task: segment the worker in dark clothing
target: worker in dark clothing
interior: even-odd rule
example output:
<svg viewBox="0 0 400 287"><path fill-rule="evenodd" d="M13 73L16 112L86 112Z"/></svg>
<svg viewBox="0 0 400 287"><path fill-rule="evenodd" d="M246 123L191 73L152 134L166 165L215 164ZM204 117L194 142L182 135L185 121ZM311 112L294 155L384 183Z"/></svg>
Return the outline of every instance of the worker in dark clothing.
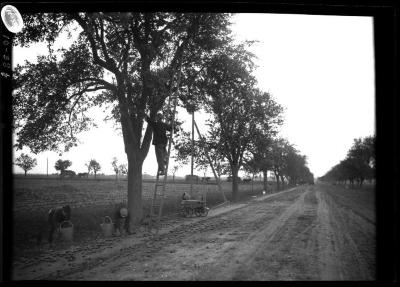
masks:
<svg viewBox="0 0 400 287"><path fill-rule="evenodd" d="M50 226L50 230L48 240L49 243L52 243L53 239L53 235L57 228L59 228L60 224L64 221L70 220L71 214L71 209L69 205L66 205L61 207L61 206L50 209L48 215L48 222Z"/></svg>
<svg viewBox="0 0 400 287"><path fill-rule="evenodd" d="M162 114L158 113L155 121L150 120L150 117L146 116L146 120L153 129L153 144L155 147L155 151L157 159L158 165L158 175L165 175L165 169L167 161L167 153L166 146L168 142L168 137L167 139L166 131L172 131L171 125L162 122L163 117Z"/></svg>
<svg viewBox="0 0 400 287"><path fill-rule="evenodd" d="M124 204L118 204L115 209L114 213L115 231L115 235L119 235L123 234L127 231L127 227L128 221L127 223L128 214L128 210Z"/></svg>

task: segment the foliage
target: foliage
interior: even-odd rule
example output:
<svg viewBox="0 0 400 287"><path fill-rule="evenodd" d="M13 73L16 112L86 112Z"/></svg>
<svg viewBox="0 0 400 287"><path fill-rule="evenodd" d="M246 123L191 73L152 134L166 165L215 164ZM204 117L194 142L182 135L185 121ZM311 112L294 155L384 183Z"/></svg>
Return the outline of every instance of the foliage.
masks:
<svg viewBox="0 0 400 287"><path fill-rule="evenodd" d="M214 150L229 164L230 171L233 177L233 198L237 192L237 176L239 169L243 166L245 159L249 154L255 134L260 133L263 129L267 133L273 131L281 122L280 116L282 109L272 98L269 94L261 91L255 87L256 81L252 73L254 67L253 60L253 55L246 50L244 44L238 45L231 45L214 56L205 70L205 75L202 87L202 90L206 96L206 101L205 110L213 116L207 121L209 130L205 143L209 149Z"/></svg>
<svg viewBox="0 0 400 287"><path fill-rule="evenodd" d="M95 159L91 159L89 163L89 165L91 169L94 173L96 178L96 176L98 171L101 170L101 166L100 165Z"/></svg>
<svg viewBox="0 0 400 287"><path fill-rule="evenodd" d="M319 179L327 181L344 182L349 181L351 185L353 185L356 180L361 187L365 179L373 179L375 176L375 144L376 138L374 134L373 136L368 136L364 138L356 138L348 152L346 158L329 170L325 175Z"/></svg>
<svg viewBox="0 0 400 287"><path fill-rule="evenodd" d="M90 163L90 159L87 163L85 163L86 168L87 166L88 171L88 175L89 175L92 169L92 167Z"/></svg>
<svg viewBox="0 0 400 287"><path fill-rule="evenodd" d="M18 130L17 147L29 146L35 153L46 150L59 150L59 144L64 144L64 152L78 143L76 134L89 128L92 124L87 112L89 108L95 105L109 105L113 110L113 116L119 123L122 117L127 117L127 127L122 129L125 138L127 130L133 129L135 135L132 139L139 140L142 135L144 113L154 114L162 108L176 77L180 63L187 74L208 53L226 41L228 33L227 27L229 14L175 13L88 13L46 14L28 14L23 17L27 28L16 36L17 44L28 46L31 42L48 41L50 47L64 29L70 33L72 28L78 26L79 35L70 48L57 50L46 56L39 56L36 64L27 62L24 66L18 66L15 71L13 106L16 126ZM109 74L114 79L111 83Z"/></svg>
<svg viewBox="0 0 400 287"><path fill-rule="evenodd" d="M116 175L116 179L118 175L120 173L120 169L118 165L118 161L116 157L115 156L112 160L111 164Z"/></svg>
<svg viewBox="0 0 400 287"><path fill-rule="evenodd" d="M229 165L225 158L223 157L219 143L213 142L205 138L194 140L194 146L192 147L191 143L191 139L188 133L184 133L187 137L179 137L175 142L175 148L177 152L176 160L183 164L187 164L193 152L194 155L194 162L196 168L204 170L210 168L210 163L207 157L207 154L216 172L218 178L225 174L229 173Z"/></svg>
<svg viewBox="0 0 400 287"><path fill-rule="evenodd" d="M54 167L55 167L55 169L61 172L61 174L66 170L72 165L72 162L69 160L64 160L61 159L57 160Z"/></svg>
<svg viewBox="0 0 400 287"><path fill-rule="evenodd" d="M298 150L290 143L286 139L282 138L274 138L271 142L271 146L270 150L269 157L267 157L267 166L271 168L275 175L277 182L278 190L280 183L283 184L285 178L290 181L288 182L292 185L302 183L314 183L314 177L307 166L306 156L300 154Z"/></svg>
<svg viewBox="0 0 400 287"><path fill-rule="evenodd" d="M31 157L27 154L22 153L15 161L15 164L23 169L25 173L25 177L27 173L27 172L32 169L37 165L37 160Z"/></svg>
<svg viewBox="0 0 400 287"><path fill-rule="evenodd" d="M126 175L128 171L128 169L127 164L120 164L118 167L120 173L124 175Z"/></svg>

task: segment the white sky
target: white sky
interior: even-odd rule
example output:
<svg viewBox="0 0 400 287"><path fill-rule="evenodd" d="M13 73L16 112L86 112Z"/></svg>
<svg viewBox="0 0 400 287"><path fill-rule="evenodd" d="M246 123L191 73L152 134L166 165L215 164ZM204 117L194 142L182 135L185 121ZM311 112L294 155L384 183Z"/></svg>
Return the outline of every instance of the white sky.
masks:
<svg viewBox="0 0 400 287"><path fill-rule="evenodd" d="M257 56L256 63L258 67L256 73L260 88L271 93L277 102L285 108L285 121L280 133L297 147L308 159L308 166L315 176L321 176L346 156L347 150L351 147L354 138L372 135L375 131L375 88L373 38L373 19L369 17L276 14L243 14L234 15L232 29L238 40L259 40L250 50ZM98 128L82 134L80 138L82 144L61 156L54 152L45 152L34 156L39 164L29 173L46 173L46 158L49 163L49 173L55 173L54 163L59 158L72 160L71 169L81 173L86 170L84 164L94 157L102 166L101 172L112 174L111 159L116 156L120 162L127 162L121 133L115 132L112 122L106 123L98 120ZM15 64L21 64L26 60L34 61L36 55L47 52L46 45L40 44L25 49L15 48L13 58ZM153 145L143 165L143 173L155 174L157 167ZM187 119L184 128L191 130L190 118L184 111L180 111L179 118ZM176 174L182 176L190 173L190 166L180 167ZM105 116L99 111L91 114L101 120ZM194 115L199 124L205 120L203 115ZM19 167L14 166L15 173L24 172ZM19 156L21 152L29 153L28 149L16 152L15 156ZM170 159L170 168L174 165L173 159ZM201 176L203 172L194 172Z"/></svg>

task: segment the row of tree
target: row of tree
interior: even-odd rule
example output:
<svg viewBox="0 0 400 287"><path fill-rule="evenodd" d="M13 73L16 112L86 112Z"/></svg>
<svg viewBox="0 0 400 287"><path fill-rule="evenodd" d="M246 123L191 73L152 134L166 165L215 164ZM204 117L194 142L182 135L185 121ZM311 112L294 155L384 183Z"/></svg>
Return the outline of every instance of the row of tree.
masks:
<svg viewBox="0 0 400 287"><path fill-rule="evenodd" d="M252 143L246 151L245 155L239 168L248 174L252 176L252 181L261 172L264 182L264 190L268 191L268 172L273 172L278 191L283 189L285 181L292 185L309 183L314 185L314 176L307 166L307 159L305 155L301 155L299 151L286 139L279 137L274 138L258 138L258 141ZM218 179L221 180L221 175L227 175L235 181L235 176L232 171L232 167L221 151L224 147L216 148L210 148L216 144L211 141L217 138L207 138L208 143L204 137L195 141L194 144L195 155L194 159L197 169L208 171L210 167L210 159L216 172ZM179 147L180 142L178 145L178 154L177 159L183 163L188 163L188 154L191 153L191 149ZM189 146L188 140L186 140L185 147ZM236 176L237 181L240 179Z"/></svg>
<svg viewBox="0 0 400 287"><path fill-rule="evenodd" d="M323 176L319 178L319 180L332 182L340 184L345 184L349 183L353 187L356 182L361 187L364 181L375 179L375 147L376 135L361 138L356 138L351 148L348 150L346 158L332 168Z"/></svg>
<svg viewBox="0 0 400 287"><path fill-rule="evenodd" d="M230 30L231 14L221 13L186 13L164 12L150 13L128 12L98 13L70 12L72 13L32 14L24 15L25 30L15 35L15 44L26 47L35 42L48 42L49 54L38 57L36 63L25 62L24 66L17 66L14 72L13 115L18 149L27 146L35 153L48 150L61 151L63 145L65 151L78 144L77 134L90 128L93 124L88 112L92 106L108 106L112 111L111 116L121 127L128 164L128 189L129 230L133 231L135 226L142 218L142 165L148 153L152 136L152 128L144 120L147 114L153 121L157 112L163 112L166 117L172 119L173 113L166 101L178 96L178 105L193 113L200 109L210 114L209 127L203 139L194 146L177 124L178 138L175 146L183 159L203 146L213 155L217 170L226 161L233 177L233 200L238 196L238 172L248 162L267 162L265 153L275 152L279 154L279 149L273 149L272 143L282 122L281 115L283 108L272 99L270 94L260 90L252 73L254 67L253 56L247 49L251 42L236 44ZM280 177L287 176L293 182L299 181L299 168L286 168L275 158L269 167ZM54 42L64 32L74 35L76 40L67 48L53 50ZM293 156L290 161L305 165L305 158ZM257 164L256 168L266 170L267 165Z"/></svg>
<svg viewBox="0 0 400 287"><path fill-rule="evenodd" d="M20 167L24 170L25 177L27 174L27 172L34 168L37 164L37 160L27 154L23 153L18 157L17 157L14 164ZM60 172L60 176L65 175L72 163L70 160L66 160L58 159L55 163L54 169ZM118 175L120 174L127 175L127 164L118 164L118 160L115 156L112 160L111 164L116 176L116 179L118 179ZM97 173L101 170L101 166L95 159L91 159L89 162L85 163L87 170L86 177L93 171L96 179Z"/></svg>
<svg viewBox="0 0 400 287"><path fill-rule="evenodd" d="M301 155L288 141L277 136L279 127L283 123L282 116L283 109L273 98L269 93L261 91L257 86L257 81L253 75L254 63L254 56L247 49L251 43L247 42L239 45L228 45L219 49L202 68L198 73L192 85L192 91L184 90L183 93L188 92L187 98L197 92L197 103L191 98L187 106L187 110L192 113L199 110L209 116L206 123L208 128L204 136L198 131L199 136L197 140L192 141L188 133L182 132L176 141L177 161L187 163L192 154L198 168L206 170L212 163L218 178L227 173L232 177L232 197L236 200L238 192L238 173L241 169L255 174L260 172L264 173L264 188L267 189L267 171L274 171L278 187L283 184L285 177L291 184L313 181L313 176L306 165L306 157Z"/></svg>

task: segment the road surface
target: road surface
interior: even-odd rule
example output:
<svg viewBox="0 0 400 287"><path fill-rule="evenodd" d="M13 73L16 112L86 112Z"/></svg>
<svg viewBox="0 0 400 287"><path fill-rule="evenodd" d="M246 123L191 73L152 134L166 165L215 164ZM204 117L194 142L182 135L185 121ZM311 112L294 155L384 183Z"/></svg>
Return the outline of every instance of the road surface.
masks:
<svg viewBox="0 0 400 287"><path fill-rule="evenodd" d="M55 250L48 250L38 257L16 261L13 270L13 279L18 280L44 279L49 280L248 280L375 280L375 228L374 191L353 190L326 184L301 186L271 195L257 197L245 203L227 205L211 210L207 217L197 218L172 218L164 220L164 226L157 237L152 239L143 233L116 238L101 239L76 246Z"/></svg>

